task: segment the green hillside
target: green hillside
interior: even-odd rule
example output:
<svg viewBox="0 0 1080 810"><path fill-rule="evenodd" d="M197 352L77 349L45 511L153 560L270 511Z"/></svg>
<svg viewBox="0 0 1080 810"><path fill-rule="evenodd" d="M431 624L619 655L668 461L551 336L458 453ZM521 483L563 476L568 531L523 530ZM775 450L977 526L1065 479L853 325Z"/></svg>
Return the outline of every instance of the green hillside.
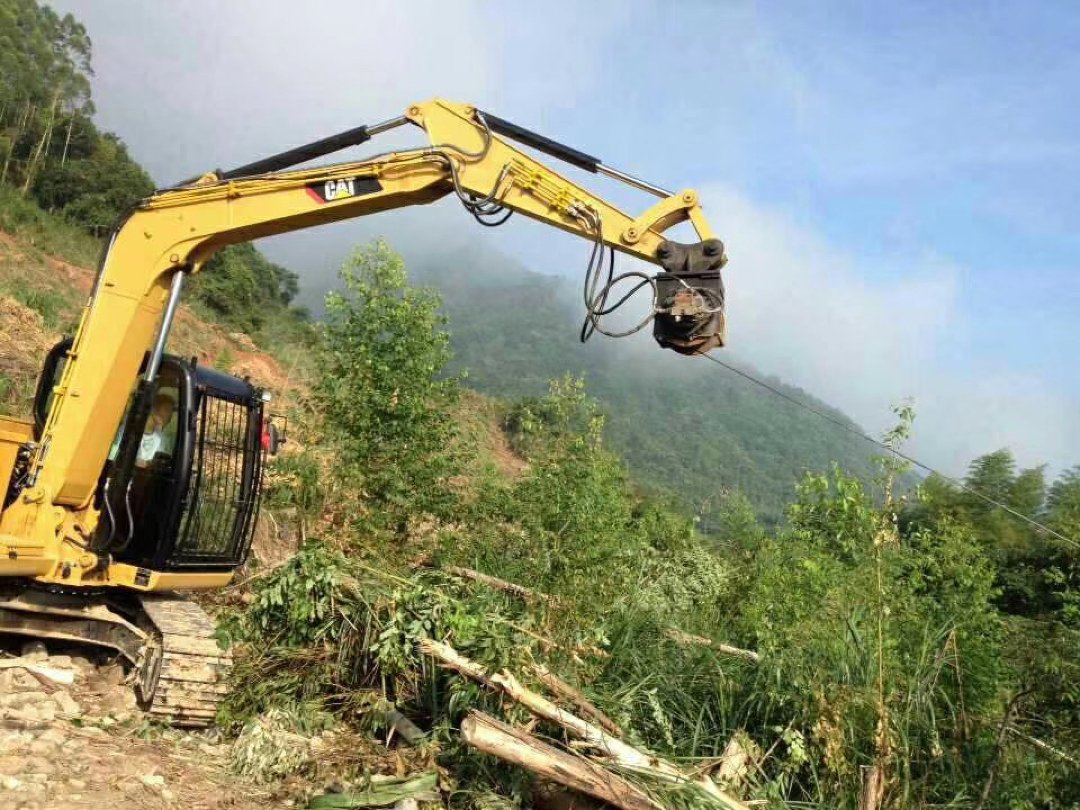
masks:
<svg viewBox="0 0 1080 810"><path fill-rule="evenodd" d="M834 462L862 477L871 473L871 447L858 438L710 363L659 350L647 333L620 341L598 336L584 346L579 342L580 294L573 280L538 274L489 249L472 247L431 259L412 258L409 268L414 281L436 286L442 295L455 353L454 368L468 370L467 385L482 392L510 399L542 395L549 381L568 372L585 376L591 395L599 399L608 417L610 442L626 460L641 486L677 493L702 512L707 524L709 507L725 491L739 489L749 497L767 522L776 521L804 472L826 470ZM769 381L787 394L847 421L845 416L800 390L774 379Z"/></svg>

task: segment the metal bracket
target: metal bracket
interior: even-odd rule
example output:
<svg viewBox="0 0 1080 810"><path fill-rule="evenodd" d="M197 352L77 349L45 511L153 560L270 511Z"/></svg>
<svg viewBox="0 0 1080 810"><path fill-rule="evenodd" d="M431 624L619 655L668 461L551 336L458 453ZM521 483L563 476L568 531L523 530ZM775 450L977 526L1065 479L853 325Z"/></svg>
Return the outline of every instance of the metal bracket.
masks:
<svg viewBox="0 0 1080 810"><path fill-rule="evenodd" d="M661 234L672 226L683 221L690 220L702 241L713 238L711 230L700 213L698 193L691 189L686 189L679 193L662 199L648 209L620 234L622 241L629 245L636 244L649 229Z"/></svg>

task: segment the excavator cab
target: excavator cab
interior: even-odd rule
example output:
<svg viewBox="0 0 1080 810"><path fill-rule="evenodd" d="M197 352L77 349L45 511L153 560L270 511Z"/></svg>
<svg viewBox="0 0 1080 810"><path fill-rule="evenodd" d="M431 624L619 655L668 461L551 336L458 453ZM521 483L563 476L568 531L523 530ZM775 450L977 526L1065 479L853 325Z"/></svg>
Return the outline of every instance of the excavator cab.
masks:
<svg viewBox="0 0 1080 810"><path fill-rule="evenodd" d="M99 539L115 561L129 564L146 571L228 572L242 564L249 550L260 497L265 448L263 440L265 393L245 380L166 354L154 381L150 419L140 421L130 405L115 438L97 490L96 504L102 511ZM53 347L46 360L34 401L35 429L39 435L44 425L56 382L62 373L72 343L69 337ZM142 437L131 471L120 471L117 450L129 430ZM129 481L122 494L110 489L121 480Z"/></svg>

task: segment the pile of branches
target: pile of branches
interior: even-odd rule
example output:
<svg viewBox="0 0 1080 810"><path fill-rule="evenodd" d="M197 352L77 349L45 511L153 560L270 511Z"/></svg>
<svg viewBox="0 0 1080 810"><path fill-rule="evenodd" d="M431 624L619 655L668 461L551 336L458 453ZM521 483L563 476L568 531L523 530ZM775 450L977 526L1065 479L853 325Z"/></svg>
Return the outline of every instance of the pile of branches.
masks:
<svg viewBox="0 0 1080 810"><path fill-rule="evenodd" d="M624 742L620 728L579 691L541 665L533 665L534 674L558 698L575 706L588 720L523 685L509 670L493 674L444 643L428 639L418 642L421 650L447 668L502 694L531 713L536 721L546 721L561 730L568 742L546 741L534 733L535 722L521 729L479 710L471 710L460 726L462 739L470 746L525 769L545 780L591 796L623 810L655 810L669 806L670 794L681 793L683 801L722 808L740 809L748 807L718 785L717 781L739 782L739 769L745 765L745 752L734 751L718 767L718 781L708 772L688 772L663 759Z"/></svg>
<svg viewBox="0 0 1080 810"><path fill-rule="evenodd" d="M412 746L430 749L449 777L469 793L488 788L512 797L557 785L627 810L672 807L745 808L736 795L749 778L751 749L733 738L724 756L694 769L679 766L633 743L618 722L570 683L589 671L591 661L606 655L594 645L557 634L548 619L560 607L557 599L466 568L427 569L398 574L309 544L298 556L256 584L252 603L228 627L239 647L238 678L222 719L239 727L278 706L309 707L312 728L321 727L328 713ZM576 674L568 679L556 674L560 666Z"/></svg>

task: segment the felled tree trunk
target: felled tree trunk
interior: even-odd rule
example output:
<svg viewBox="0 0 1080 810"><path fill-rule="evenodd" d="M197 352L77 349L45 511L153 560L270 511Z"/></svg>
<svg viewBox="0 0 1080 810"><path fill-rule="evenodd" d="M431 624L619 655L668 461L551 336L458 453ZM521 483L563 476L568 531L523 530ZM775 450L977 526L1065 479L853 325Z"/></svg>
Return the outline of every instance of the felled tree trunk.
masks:
<svg viewBox="0 0 1080 810"><path fill-rule="evenodd" d="M474 581L526 601L555 604L557 600L553 597L530 589L525 587L472 569L456 566L446 566L445 570L453 575Z"/></svg>
<svg viewBox="0 0 1080 810"><path fill-rule="evenodd" d="M723 805L734 810L745 810L746 805L720 790L708 775L689 776L669 762L636 749L525 687L509 671L490 676L484 667L462 656L450 646L430 639L423 639L418 643L421 651L441 661L443 665L490 687L499 689L535 715L558 725L572 735L582 740L619 765L656 779L677 784L694 785Z"/></svg>
<svg viewBox="0 0 1080 810"><path fill-rule="evenodd" d="M760 663L761 657L759 653L714 641L706 637L690 634L674 628L666 630L668 637L681 644L709 647L725 654L743 658L756 664Z"/></svg>
<svg viewBox="0 0 1080 810"><path fill-rule="evenodd" d="M621 777L582 757L574 756L534 738L481 712L474 711L462 722L461 733L466 743L484 752L524 768L549 780L599 799L623 810L658 810L659 806L642 790Z"/></svg>
<svg viewBox="0 0 1080 810"><path fill-rule="evenodd" d="M623 737L623 731L619 726L586 698L584 694L564 681L541 664L533 664L532 670L536 677L556 695L571 702L580 709L582 713L596 721L605 731L617 737Z"/></svg>
<svg viewBox="0 0 1080 810"><path fill-rule="evenodd" d="M862 781L859 810L879 810L884 797L884 770L880 763L875 763L874 765L862 768Z"/></svg>
<svg viewBox="0 0 1080 810"><path fill-rule="evenodd" d="M730 791L738 794L743 783L751 771L755 760L760 758L761 751L743 731L737 731L730 739L725 748L719 765L712 773L713 778L721 789Z"/></svg>

